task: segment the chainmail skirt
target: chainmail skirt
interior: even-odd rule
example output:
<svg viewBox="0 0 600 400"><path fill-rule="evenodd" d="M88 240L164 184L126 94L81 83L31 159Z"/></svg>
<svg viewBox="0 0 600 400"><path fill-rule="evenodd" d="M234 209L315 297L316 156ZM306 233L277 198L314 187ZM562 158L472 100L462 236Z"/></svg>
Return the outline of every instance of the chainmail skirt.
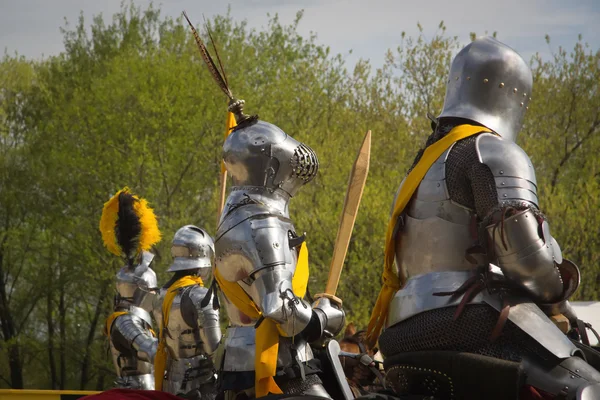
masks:
<svg viewBox="0 0 600 400"><path fill-rule="evenodd" d="M437 309L420 313L385 330L379 338L380 349L385 357L390 357L400 353L424 351L455 351L472 353L511 361L520 362L524 354L538 357L544 360L551 360L555 357L547 350L508 319L501 334L494 342L490 341L491 332L495 326L499 316L498 311L485 304L477 305L467 305L457 320L453 320L456 307L450 307Z"/></svg>

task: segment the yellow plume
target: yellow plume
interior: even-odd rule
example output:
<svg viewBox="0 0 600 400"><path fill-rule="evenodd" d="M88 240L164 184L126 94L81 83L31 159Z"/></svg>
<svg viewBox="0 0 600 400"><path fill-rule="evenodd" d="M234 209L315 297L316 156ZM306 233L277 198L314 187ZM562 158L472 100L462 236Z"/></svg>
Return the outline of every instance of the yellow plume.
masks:
<svg viewBox="0 0 600 400"><path fill-rule="evenodd" d="M129 259L134 255L124 253L124 247L135 248L136 255L151 248L151 246L159 242L161 238L161 234L158 227L157 219L153 211L148 205L146 200L131 193L127 186L119 191L108 201L104 205L102 214L99 226L104 244L111 253L119 256L123 256ZM133 211L130 206L123 210L119 210L120 198L122 194L127 194L128 201L122 204L132 204ZM127 216L129 220L119 221L119 214L125 215L128 210ZM125 238L122 232L128 233ZM119 230L122 231L119 237ZM134 243L133 247L130 245Z"/></svg>
<svg viewBox="0 0 600 400"><path fill-rule="evenodd" d="M124 192L129 192L129 188L126 187L119 191L108 201L104 205L102 214L99 226L104 244L111 253L121 257L122 253L121 248L117 242L116 238L115 229L117 224L119 207L119 195Z"/></svg>
<svg viewBox="0 0 600 400"><path fill-rule="evenodd" d="M158 227L157 219L152 209L148 205L147 201L141 197L134 205L134 209L140 220L142 229L139 241L138 249L140 252L149 250L151 246L157 243L161 240L161 233Z"/></svg>

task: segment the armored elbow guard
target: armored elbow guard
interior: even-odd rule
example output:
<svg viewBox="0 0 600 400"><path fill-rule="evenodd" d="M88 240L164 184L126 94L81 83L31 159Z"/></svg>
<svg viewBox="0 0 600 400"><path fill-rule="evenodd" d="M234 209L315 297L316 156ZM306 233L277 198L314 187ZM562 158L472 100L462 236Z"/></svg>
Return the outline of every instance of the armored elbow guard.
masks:
<svg viewBox="0 0 600 400"><path fill-rule="evenodd" d="M550 234L547 222L537 216L530 208L510 215L504 211L500 221L486 227L489 241L489 248L497 264L501 269L506 278L527 292L536 302L549 303L560 301L563 296L563 284L558 264L562 263L562 255L558 244Z"/></svg>
<svg viewBox="0 0 600 400"><path fill-rule="evenodd" d="M309 324L312 314L312 309L308 303L294 294L292 287L292 271L286 269L281 267L276 267L272 269L260 271L252 285L252 290L259 299L260 308L264 317L275 321L282 336L291 337L296 335L303 331L305 327Z"/></svg>
<svg viewBox="0 0 600 400"><path fill-rule="evenodd" d="M152 363L156 354L157 346L157 339L151 335L143 320L136 315L130 313L119 317L115 320L113 329L117 329L122 336L127 340L135 351L138 359Z"/></svg>

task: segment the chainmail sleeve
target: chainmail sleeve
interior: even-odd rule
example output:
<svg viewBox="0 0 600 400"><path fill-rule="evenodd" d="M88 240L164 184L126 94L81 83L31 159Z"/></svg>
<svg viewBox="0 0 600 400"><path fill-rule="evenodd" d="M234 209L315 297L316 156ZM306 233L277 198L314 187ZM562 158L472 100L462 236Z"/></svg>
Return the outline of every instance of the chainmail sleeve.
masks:
<svg viewBox="0 0 600 400"><path fill-rule="evenodd" d="M456 143L450 152L446 164L446 173L447 185L450 197L453 201L463 206L476 211L477 216L482 220L498 207L499 203L494 177L488 166L480 162L477 152L476 145L477 136L471 136Z"/></svg>

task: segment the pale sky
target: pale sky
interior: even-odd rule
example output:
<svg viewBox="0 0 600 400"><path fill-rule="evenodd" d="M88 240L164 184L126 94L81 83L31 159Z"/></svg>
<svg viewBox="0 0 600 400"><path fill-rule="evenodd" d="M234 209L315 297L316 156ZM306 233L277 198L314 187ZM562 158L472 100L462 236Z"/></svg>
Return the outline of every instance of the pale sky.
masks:
<svg viewBox="0 0 600 400"><path fill-rule="evenodd" d="M305 13L299 27L300 32L307 35L312 31L317 33L319 42L331 47L332 52L346 55L347 65L352 66L359 58L370 59L375 66L381 66L387 49L394 48L399 44L402 30L415 37L418 33L417 22L421 23L428 38L434 34L440 21L444 20L449 35L458 36L461 42L468 43L470 31L479 34L498 32L498 39L516 49L527 59L537 52L547 58L561 45L571 49L580 33L593 50L600 50L600 0L342 0L165 0L153 3L162 10L162 14L177 17L185 10L195 23L201 22L203 14L208 18L216 14L225 14L230 4L234 20L248 20L250 27L259 28L267 24L267 13L279 15L282 22L288 24L292 22L297 11L303 9ZM88 22L93 15L102 13L106 22L120 9L121 0L0 0L0 50L23 55L32 58L58 54L63 50L62 36L58 28L64 25L65 16L74 26L81 10ZM134 0L135 4L146 8L150 0ZM545 42L545 34L552 36L551 49Z"/></svg>

